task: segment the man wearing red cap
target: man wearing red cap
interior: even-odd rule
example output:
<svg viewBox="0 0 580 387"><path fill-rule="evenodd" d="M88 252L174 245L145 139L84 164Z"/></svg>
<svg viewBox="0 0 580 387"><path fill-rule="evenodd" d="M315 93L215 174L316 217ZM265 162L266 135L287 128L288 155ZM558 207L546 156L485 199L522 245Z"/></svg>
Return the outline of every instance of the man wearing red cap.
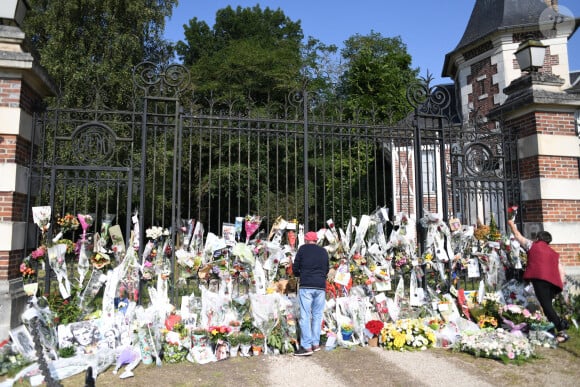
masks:
<svg viewBox="0 0 580 387"><path fill-rule="evenodd" d="M298 296L299 296L300 314L299 322L300 326L300 349L294 354L297 356L307 356L312 355L314 351L320 350L319 344L323 314L325 307L326 299L325 295L326 283L326 278L329 271L329 259L327 251L322 247L317 245L318 235L311 231L305 234L305 244L299 248L293 263L293 271L296 277L300 277Z"/></svg>

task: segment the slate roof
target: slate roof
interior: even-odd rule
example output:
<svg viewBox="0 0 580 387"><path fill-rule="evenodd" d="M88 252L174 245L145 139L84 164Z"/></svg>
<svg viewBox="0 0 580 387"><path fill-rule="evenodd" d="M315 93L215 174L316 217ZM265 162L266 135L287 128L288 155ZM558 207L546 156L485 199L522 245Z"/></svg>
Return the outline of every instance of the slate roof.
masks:
<svg viewBox="0 0 580 387"><path fill-rule="evenodd" d="M571 87L566 91L574 93L580 93L580 70L578 70L570 72L570 79Z"/></svg>
<svg viewBox="0 0 580 387"><path fill-rule="evenodd" d="M450 76L450 71L453 71L449 67L450 61L453 54L479 41L483 41L487 37L499 31L505 30L530 29L533 27L537 27L542 13L548 7L543 0L476 0L474 7L467 26L463 35L460 41L454 50L446 55L442 73L444 77ZM572 35L580 24L580 18L576 20Z"/></svg>
<svg viewBox="0 0 580 387"><path fill-rule="evenodd" d="M542 12L548 7L542 0L477 0L463 36L455 50L456 51L494 32L505 29L510 29L518 27L524 27L537 26Z"/></svg>

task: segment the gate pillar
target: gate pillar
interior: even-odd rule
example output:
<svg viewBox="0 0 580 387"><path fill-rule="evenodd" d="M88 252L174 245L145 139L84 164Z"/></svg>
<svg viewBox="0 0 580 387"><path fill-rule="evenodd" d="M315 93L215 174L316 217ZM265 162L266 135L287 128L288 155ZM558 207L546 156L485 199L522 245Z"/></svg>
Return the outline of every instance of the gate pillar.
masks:
<svg viewBox="0 0 580 387"><path fill-rule="evenodd" d="M530 72L513 81L504 91L508 97L504 104L492 110L489 115L491 119L500 121L505 128L510 128L517 135L517 160L511 161L519 165L522 206L521 215L522 233L529 238L533 238L535 233L544 230L552 234L553 240L551 245L559 254L568 274L573 275L580 275L580 245L578 237L580 233L580 150L579 131L580 94L564 89L564 80L555 75L535 72Z"/></svg>
<svg viewBox="0 0 580 387"><path fill-rule="evenodd" d="M3 19L4 24L0 26L0 208L0 340L7 338L9 329L20 324L20 316L26 302L26 297L23 291L19 266L27 252L27 244L25 240L25 228L33 226L25 217L27 203L28 181L28 168L30 160L30 145L34 138L32 131L32 115L36 106L40 106L41 98L57 94L55 87L30 53L23 49L24 34L17 23L23 15L21 10L13 16L17 19Z"/></svg>

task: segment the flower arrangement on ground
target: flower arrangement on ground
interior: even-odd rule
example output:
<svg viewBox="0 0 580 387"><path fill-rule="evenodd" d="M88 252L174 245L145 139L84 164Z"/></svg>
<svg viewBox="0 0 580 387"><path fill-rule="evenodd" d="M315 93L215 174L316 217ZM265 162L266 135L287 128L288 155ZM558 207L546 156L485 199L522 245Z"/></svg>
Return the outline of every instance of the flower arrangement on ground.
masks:
<svg viewBox="0 0 580 387"><path fill-rule="evenodd" d="M256 333L252 334L252 345L257 346L263 346L264 344L264 335L261 333Z"/></svg>
<svg viewBox="0 0 580 387"><path fill-rule="evenodd" d="M514 335L501 328L496 329L485 329L473 334L463 334L454 346L454 350L469 353L477 357L483 357L501 360L507 363L513 362L520 363L533 357L534 355L533 347L527 338L518 335Z"/></svg>
<svg viewBox="0 0 580 387"><path fill-rule="evenodd" d="M532 330L543 330L545 331L554 328L554 324L549 321L546 317L540 310L536 310L535 312L531 313L529 317L527 317L525 321Z"/></svg>
<svg viewBox="0 0 580 387"><path fill-rule="evenodd" d="M215 344L219 341L223 341L227 340L227 338L228 334L232 331L231 327L227 326L210 326L208 329L210 340L211 342Z"/></svg>
<svg viewBox="0 0 580 387"><path fill-rule="evenodd" d="M354 332L353 331L353 324L349 323L343 323L341 326L341 332L346 333Z"/></svg>
<svg viewBox="0 0 580 387"><path fill-rule="evenodd" d="M386 323L381 331L381 338L380 342L388 349L399 350L414 350L419 349L424 350L431 346L435 343L436 339L434 332L419 319L404 319L391 323Z"/></svg>
<svg viewBox="0 0 580 387"><path fill-rule="evenodd" d="M508 304L501 307L499 311L501 316L503 320L508 320L514 323L514 324L518 324L526 322L532 315L530 311L526 309L519 305L513 304Z"/></svg>
<svg viewBox="0 0 580 387"><path fill-rule="evenodd" d="M251 344L253 339L252 335L248 334L249 333L242 332L241 334L240 332L237 338L241 346L242 345L249 345Z"/></svg>
<svg viewBox="0 0 580 387"><path fill-rule="evenodd" d="M188 349L186 343L188 334L187 330L181 322L175 322L171 327L172 329L166 332L165 339L163 346L163 361L170 363L178 363L184 361L188 353Z"/></svg>
<svg viewBox="0 0 580 387"><path fill-rule="evenodd" d="M370 320L365 324L365 328L370 332L372 336L378 336L384 326L383 322L379 320Z"/></svg>

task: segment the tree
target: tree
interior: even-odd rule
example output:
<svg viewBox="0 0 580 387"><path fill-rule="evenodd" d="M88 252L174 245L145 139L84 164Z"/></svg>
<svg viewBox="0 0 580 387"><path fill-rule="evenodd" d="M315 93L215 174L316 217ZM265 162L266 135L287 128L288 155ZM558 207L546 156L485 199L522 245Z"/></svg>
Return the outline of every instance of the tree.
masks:
<svg viewBox="0 0 580 387"><path fill-rule="evenodd" d="M340 84L340 92L346 101L351 118L356 116L369 118L382 121L395 122L400 120L410 111L410 107L406 100L406 90L408 85L416 80L419 70L411 68L412 59L400 37L390 38L383 38L380 33L372 32L366 36L356 34L345 41L345 46L341 53L346 62L346 71L342 74Z"/></svg>
<svg viewBox="0 0 580 387"><path fill-rule="evenodd" d="M300 71L302 66L300 48L303 35L299 22L293 22L280 10L262 9L258 6L245 8L238 6L235 11L229 6L216 12L216 23L211 30L206 23L195 18L185 25L185 42L181 41L176 44L176 52L185 65L190 66L196 92L207 99L211 96L220 100L223 106L238 103L266 104L272 102L283 102L291 90L299 87Z"/></svg>
<svg viewBox="0 0 580 387"><path fill-rule="evenodd" d="M31 10L27 13L24 29L32 47L39 55L40 63L48 72L55 82L60 91L59 102L60 106L85 106L96 99L110 107L127 108L132 102L133 88L130 80L133 67L143 61L165 62L171 57L171 44L161 39L166 18L171 15L173 7L177 4L177 0L80 0L76 1L62 0L29 0Z"/></svg>

